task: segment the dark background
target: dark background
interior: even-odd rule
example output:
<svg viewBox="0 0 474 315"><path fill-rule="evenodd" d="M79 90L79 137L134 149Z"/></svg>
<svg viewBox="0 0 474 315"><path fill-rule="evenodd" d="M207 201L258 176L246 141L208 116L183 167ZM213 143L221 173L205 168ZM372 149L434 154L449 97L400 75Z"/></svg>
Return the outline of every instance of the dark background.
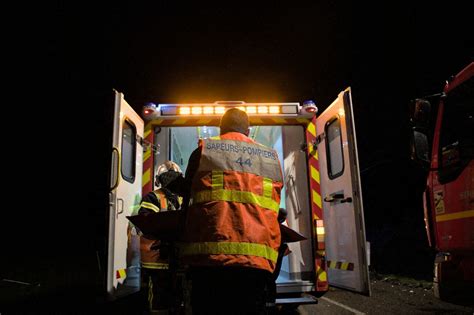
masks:
<svg viewBox="0 0 474 315"><path fill-rule="evenodd" d="M473 60L474 47L469 9L463 5L426 3L317 3L310 5L280 6L276 4L255 4L231 3L225 6L187 5L171 2L161 2L152 6L113 7L99 14L69 8L57 9L56 16L61 23L53 28L60 33L51 47L64 64L60 69L61 79L70 82L65 99L71 99L71 93L81 95L100 88L114 88L123 93L127 101L139 112L145 103L213 102L217 100L241 100L249 102L282 102L314 100L321 112L335 99L338 93L348 86L352 87L362 180L367 236L372 246L372 268L379 271L407 273L430 278L432 270L432 253L428 248L424 229L421 197L426 174L409 160L409 104L411 99L441 92L445 81ZM85 98L78 107L89 117L98 109ZM410 264L399 263L410 260Z"/></svg>
<svg viewBox="0 0 474 315"><path fill-rule="evenodd" d="M13 224L7 224L15 232L5 235L6 252L15 252L7 262L17 270L28 269L32 262L46 270L59 266L64 253L75 251L68 242L81 247L82 233L87 233L90 221L84 222L82 213L93 201L90 197L95 190L94 174L102 170L105 160L94 155L94 148L107 148L109 143L94 126L105 125L103 104L92 99L97 91L115 89L123 93L127 101L139 112L145 103L213 102L217 100L242 100L248 102L298 102L314 99L321 113L348 85L352 88L363 193L367 238L371 243L371 268L377 271L412 275L429 279L432 274L432 253L428 247L424 229L421 197L426 174L409 160L409 103L412 98L441 92L445 81L473 60L472 10L467 5L456 2L410 2L378 3L341 2L286 6L262 2L250 5L240 2L229 2L221 6L162 1L152 5L127 7L113 6L103 9L59 5L48 7L46 15L38 13L33 20L19 19L27 36L16 36L12 47L19 48L15 58L5 60L13 70L7 81L19 82L9 108L21 116L15 136L7 136L13 143L13 160L25 159L18 168L6 167L5 174L12 179L5 208L7 213L16 215ZM18 33L20 23L5 30Z"/></svg>

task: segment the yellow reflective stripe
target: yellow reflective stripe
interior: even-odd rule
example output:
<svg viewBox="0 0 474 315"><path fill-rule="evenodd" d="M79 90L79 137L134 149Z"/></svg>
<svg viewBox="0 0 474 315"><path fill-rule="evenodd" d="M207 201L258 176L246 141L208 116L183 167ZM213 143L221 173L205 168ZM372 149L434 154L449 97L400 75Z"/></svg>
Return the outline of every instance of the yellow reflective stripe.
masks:
<svg viewBox="0 0 474 315"><path fill-rule="evenodd" d="M436 216L436 222L440 222L458 219L466 218L470 217L474 217L474 210L470 210L466 211L462 211L449 214L439 215Z"/></svg>
<svg viewBox="0 0 474 315"><path fill-rule="evenodd" d="M159 212L160 210L157 206L151 203L147 202L142 202L140 206L144 208L146 208L156 212Z"/></svg>
<svg viewBox="0 0 474 315"><path fill-rule="evenodd" d="M149 169L145 171L142 176L142 187L143 187L149 183L150 181L150 169Z"/></svg>
<svg viewBox="0 0 474 315"><path fill-rule="evenodd" d="M159 263L145 262L141 262L143 268L152 269L169 269L169 264L165 263Z"/></svg>
<svg viewBox="0 0 474 315"><path fill-rule="evenodd" d="M272 248L268 246L261 244L238 242L204 242L200 243L195 243L183 244L182 250L182 254L187 256L191 255L210 254L244 255L262 257L271 261L276 262L278 256L278 252Z"/></svg>
<svg viewBox="0 0 474 315"><path fill-rule="evenodd" d="M322 208L321 200L321 196L320 195L317 191L313 190L312 193L313 198L313 202L320 208Z"/></svg>
<svg viewBox="0 0 474 315"><path fill-rule="evenodd" d="M311 165L310 166L310 170L311 176L319 185L320 181L320 174L318 170L314 167Z"/></svg>
<svg viewBox="0 0 474 315"><path fill-rule="evenodd" d="M221 139L220 136L212 136L214 137L210 137L209 139L214 140L220 140Z"/></svg>
<svg viewBox="0 0 474 315"><path fill-rule="evenodd" d="M272 193L273 189L272 179L268 178L263 178L263 196L266 198L270 198L272 197Z"/></svg>
<svg viewBox="0 0 474 315"><path fill-rule="evenodd" d="M201 191L195 194L193 200L194 203L202 203L212 201L221 201L236 202L247 203L257 205L264 208L278 212L279 208L279 203L278 203L272 199L249 192L245 191L227 190L222 189L210 191L210 190L205 191Z"/></svg>
<svg viewBox="0 0 474 315"><path fill-rule="evenodd" d="M147 149L143 154L143 162L146 162L151 156L151 149Z"/></svg>
<svg viewBox="0 0 474 315"><path fill-rule="evenodd" d="M143 138L147 138L151 132L152 131L151 128L150 129L146 129L144 133Z"/></svg>
<svg viewBox="0 0 474 315"><path fill-rule="evenodd" d="M223 189L224 185L224 178L223 171L212 171L212 177L211 182L212 190L219 190Z"/></svg>
<svg viewBox="0 0 474 315"><path fill-rule="evenodd" d="M316 136L315 124L311 122L311 123L308 124L307 129L311 134L311 136L312 134L315 138Z"/></svg>

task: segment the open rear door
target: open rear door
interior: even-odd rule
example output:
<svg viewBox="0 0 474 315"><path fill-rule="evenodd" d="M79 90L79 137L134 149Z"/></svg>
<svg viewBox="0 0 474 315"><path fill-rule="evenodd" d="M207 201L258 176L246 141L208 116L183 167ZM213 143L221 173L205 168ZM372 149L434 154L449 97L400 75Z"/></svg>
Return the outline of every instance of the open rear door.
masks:
<svg viewBox="0 0 474 315"><path fill-rule="evenodd" d="M144 125L143 121L139 116L125 100L123 94L115 91L115 107L111 175L111 190L109 196L110 209L109 214L108 265L107 274L107 292L113 298L136 292L140 289L140 260L139 237L135 228L125 216L135 215L141 200L143 151L141 140L143 136Z"/></svg>
<svg viewBox="0 0 474 315"><path fill-rule="evenodd" d="M350 88L349 88L339 94L337 99L316 119L317 145L319 155L321 188L326 238L326 252L328 272L328 280L330 285L351 290L365 294L370 296L370 285L368 271L364 218L359 171L359 167Z"/></svg>

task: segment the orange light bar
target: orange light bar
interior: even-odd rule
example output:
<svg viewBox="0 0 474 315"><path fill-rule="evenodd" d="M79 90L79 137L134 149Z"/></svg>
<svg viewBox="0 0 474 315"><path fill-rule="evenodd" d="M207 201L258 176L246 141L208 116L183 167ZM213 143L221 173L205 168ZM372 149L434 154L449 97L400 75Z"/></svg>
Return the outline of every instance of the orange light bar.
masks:
<svg viewBox="0 0 474 315"><path fill-rule="evenodd" d="M179 114L182 115L188 115L192 112L191 111L190 107L180 107L179 110Z"/></svg>
<svg viewBox="0 0 474 315"><path fill-rule="evenodd" d="M217 114L224 114L226 110L226 108L221 106L217 107L214 108L214 113Z"/></svg>
<svg viewBox="0 0 474 315"><path fill-rule="evenodd" d="M195 107L191 107L191 113L194 115L201 115L202 113L202 107L198 106L193 106Z"/></svg>
<svg viewBox="0 0 474 315"><path fill-rule="evenodd" d="M207 106L203 108L203 114L213 114L214 112L214 107Z"/></svg>
<svg viewBox="0 0 474 315"><path fill-rule="evenodd" d="M276 104L271 103L266 105L263 102L262 105L258 104L254 104L242 106L216 106L211 104L181 105L177 106L173 104L166 104L162 109L162 116L183 115L222 115L230 108L237 108L245 112L250 115L269 115L292 114L296 114L298 109L296 105ZM148 109L145 109L145 114L148 114Z"/></svg>
<svg viewBox="0 0 474 315"><path fill-rule="evenodd" d="M247 106L246 109L247 114L256 114L257 112L257 107L255 106Z"/></svg>
<svg viewBox="0 0 474 315"><path fill-rule="evenodd" d="M279 114L280 112L280 106L270 106L269 109L269 113L272 114Z"/></svg>

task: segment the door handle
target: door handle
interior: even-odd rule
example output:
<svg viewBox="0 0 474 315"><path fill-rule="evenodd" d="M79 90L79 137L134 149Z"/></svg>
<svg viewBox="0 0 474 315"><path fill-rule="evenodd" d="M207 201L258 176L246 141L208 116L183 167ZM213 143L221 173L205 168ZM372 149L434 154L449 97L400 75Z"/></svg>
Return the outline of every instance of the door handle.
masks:
<svg viewBox="0 0 474 315"><path fill-rule="evenodd" d="M118 149L114 147L112 150L112 156L111 175L111 186L110 191L111 191L115 190L118 186L119 182L119 153Z"/></svg>
<svg viewBox="0 0 474 315"><path fill-rule="evenodd" d="M117 216L122 213L124 212L124 200L121 198L117 198Z"/></svg>
<svg viewBox="0 0 474 315"><path fill-rule="evenodd" d="M333 202L338 201L341 203L352 202L352 197L345 197L344 194L338 193L337 193L325 197L324 200L326 202Z"/></svg>

